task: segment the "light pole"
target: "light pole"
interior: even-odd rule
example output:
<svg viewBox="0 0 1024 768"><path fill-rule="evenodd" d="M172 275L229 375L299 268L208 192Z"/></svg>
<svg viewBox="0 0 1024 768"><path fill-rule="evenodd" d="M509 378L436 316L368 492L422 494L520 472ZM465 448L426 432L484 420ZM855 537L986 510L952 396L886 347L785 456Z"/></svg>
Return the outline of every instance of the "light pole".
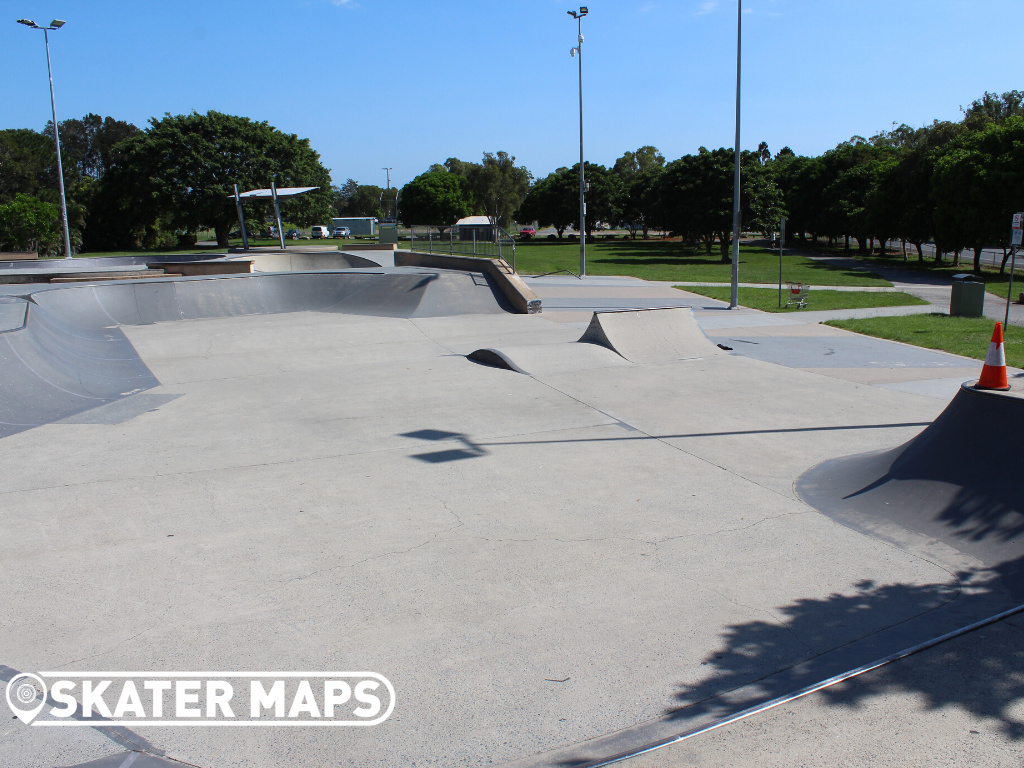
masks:
<svg viewBox="0 0 1024 768"><path fill-rule="evenodd" d="M48 42L48 32L61 28L66 22L62 20L53 20L48 27L39 26L34 21L26 19L18 19L17 22L31 28L44 31L44 37L47 61L51 101L53 130L58 168L58 176L65 250L65 258L72 258L65 193L60 146L55 105L52 75Z"/></svg>
<svg viewBox="0 0 1024 768"><path fill-rule="evenodd" d="M742 0L738 0L737 47L737 76L736 99L735 142L734 199L733 222L733 237L730 309L735 309L738 305L739 261L739 242L741 231L740 196L741 192L740 145L740 126L741 110L740 106L741 74L742 13Z"/></svg>
<svg viewBox="0 0 1024 768"><path fill-rule="evenodd" d="M570 50L571 56L578 57L579 73L579 123L580 145L579 180L580 250L580 276L586 276L586 250L585 246L586 232L585 224L586 214L583 130L582 60L582 44L584 39L582 34L581 19L588 14L588 7L580 7L579 11L567 11L578 23L578 45Z"/></svg>

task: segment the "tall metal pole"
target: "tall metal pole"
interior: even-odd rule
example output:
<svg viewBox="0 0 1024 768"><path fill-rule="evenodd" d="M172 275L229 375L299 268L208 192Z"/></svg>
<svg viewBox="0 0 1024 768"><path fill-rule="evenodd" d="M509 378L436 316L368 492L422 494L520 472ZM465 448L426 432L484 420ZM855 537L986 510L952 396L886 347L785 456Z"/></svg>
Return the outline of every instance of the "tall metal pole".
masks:
<svg viewBox="0 0 1024 768"><path fill-rule="evenodd" d="M581 277L586 275L586 213L585 190L584 153L583 118L582 64L582 45L583 41L582 30L582 15L577 17L578 25L578 46L577 50L579 62L579 116L580 150L579 179L580 188L579 192L580 214L580 273Z"/></svg>
<svg viewBox="0 0 1024 768"><path fill-rule="evenodd" d="M741 226L740 215L741 175L740 162L741 155L740 146L741 110L741 54L742 32L742 0L738 0L737 45L737 69L735 137L734 205L733 214L733 235L731 288L730 309L738 307L739 267L739 243Z"/></svg>
<svg viewBox="0 0 1024 768"><path fill-rule="evenodd" d="M65 252L65 258L72 258L73 254L71 248L69 232L68 218L59 138L55 105L54 91L48 41L48 29L43 27L51 100L53 130L58 168L58 174Z"/></svg>

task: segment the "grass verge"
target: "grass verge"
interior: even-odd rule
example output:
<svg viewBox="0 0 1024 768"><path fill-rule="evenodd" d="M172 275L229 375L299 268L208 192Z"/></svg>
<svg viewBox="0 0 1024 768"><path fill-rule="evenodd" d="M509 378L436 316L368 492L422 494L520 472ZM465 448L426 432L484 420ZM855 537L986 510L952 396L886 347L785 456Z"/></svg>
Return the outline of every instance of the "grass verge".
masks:
<svg viewBox="0 0 1024 768"><path fill-rule="evenodd" d="M806 310L822 310L921 305L929 303L906 293L894 292L843 291L815 290L811 289ZM779 292L777 288L748 288L740 287L739 292L739 302L742 306L769 312L799 312L796 306L779 308ZM731 296L729 287L706 287L674 286L681 290L728 302ZM784 286L782 293L782 302L785 306L787 292Z"/></svg>
<svg viewBox="0 0 1024 768"><path fill-rule="evenodd" d="M926 348L940 350L980 360L985 359L995 322L986 318L951 317L943 314L919 314L914 315L847 320L829 320L825 324L863 334L907 343ZM1004 346L1007 364L1019 368L1024 368L1024 328L1012 326L1005 329Z"/></svg>
<svg viewBox="0 0 1024 768"><path fill-rule="evenodd" d="M716 252L709 256L702 251L698 252L677 241L633 241L621 240L587 243L587 272L591 275L629 276L655 281L729 282L731 278L731 263L723 263ZM871 272L838 268L800 255L786 255L783 261L783 279L817 285L866 286L892 286L889 282ZM577 273L579 269L579 242L537 240L518 243L516 247L517 269L521 274L539 274L567 269ZM771 284L778 282L779 260L777 251L742 245L740 253L740 281Z"/></svg>

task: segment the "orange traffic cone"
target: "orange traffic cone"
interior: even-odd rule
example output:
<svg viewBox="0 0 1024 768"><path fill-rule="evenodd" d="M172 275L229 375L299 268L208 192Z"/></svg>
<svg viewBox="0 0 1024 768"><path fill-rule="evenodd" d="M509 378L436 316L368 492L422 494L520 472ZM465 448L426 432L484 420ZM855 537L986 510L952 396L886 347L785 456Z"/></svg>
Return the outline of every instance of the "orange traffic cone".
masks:
<svg viewBox="0 0 1024 768"><path fill-rule="evenodd" d="M979 381L975 385L975 389L1000 390L1009 390L1003 344L1003 335L1001 323L997 322L991 340Z"/></svg>

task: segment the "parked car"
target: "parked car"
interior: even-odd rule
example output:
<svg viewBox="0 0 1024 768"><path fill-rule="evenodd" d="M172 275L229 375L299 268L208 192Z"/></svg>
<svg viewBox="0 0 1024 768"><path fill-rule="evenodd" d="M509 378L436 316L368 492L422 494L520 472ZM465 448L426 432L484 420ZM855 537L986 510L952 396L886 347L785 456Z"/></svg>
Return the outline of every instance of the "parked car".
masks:
<svg viewBox="0 0 1024 768"><path fill-rule="evenodd" d="M300 232L296 229L290 229L285 232L285 238L287 239L298 240L300 237Z"/></svg>
<svg viewBox="0 0 1024 768"><path fill-rule="evenodd" d="M323 239L330 238L331 234L329 228L322 226L313 226L311 230L311 239Z"/></svg>
<svg viewBox="0 0 1024 768"><path fill-rule="evenodd" d="M530 238L536 235L536 229L532 227L527 227L520 230L520 237Z"/></svg>
<svg viewBox="0 0 1024 768"><path fill-rule="evenodd" d="M332 235L333 238L348 238L352 235L349 227L338 227L333 230Z"/></svg>

